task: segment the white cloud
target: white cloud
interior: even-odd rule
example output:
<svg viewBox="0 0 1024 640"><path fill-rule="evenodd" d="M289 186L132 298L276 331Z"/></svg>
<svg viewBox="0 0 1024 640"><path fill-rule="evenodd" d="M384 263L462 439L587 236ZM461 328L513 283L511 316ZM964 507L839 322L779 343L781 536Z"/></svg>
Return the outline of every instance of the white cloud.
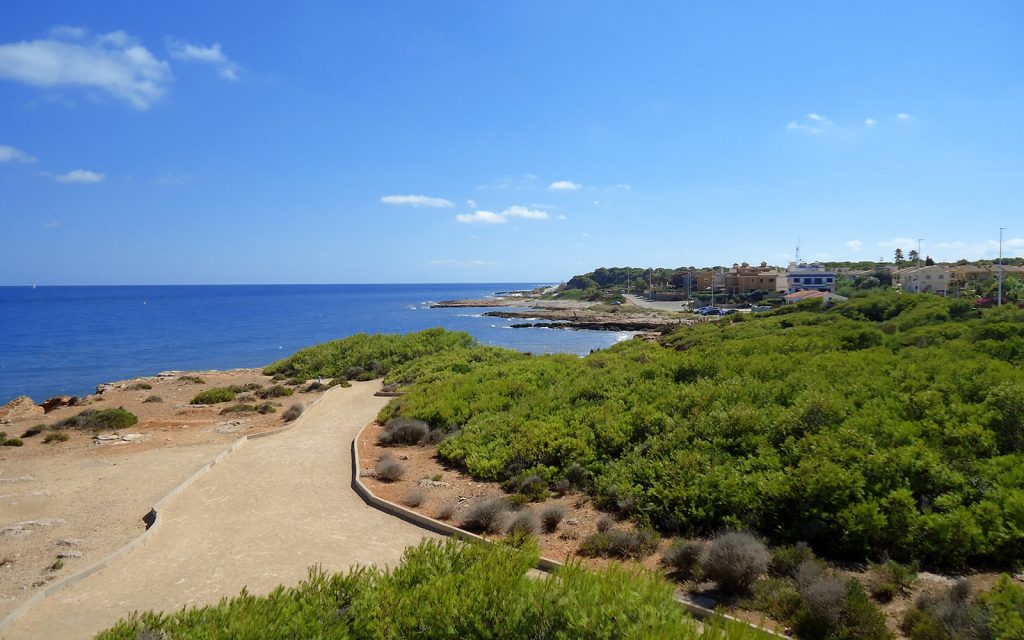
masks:
<svg viewBox="0 0 1024 640"><path fill-rule="evenodd" d="M799 120L795 120L788 123L786 127L788 131L797 131L816 135L823 134L834 126L834 123L826 117L816 113L809 113Z"/></svg>
<svg viewBox="0 0 1024 640"><path fill-rule="evenodd" d="M866 118L864 121L864 125L867 127L873 127L877 125L877 121L875 119L871 118Z"/></svg>
<svg viewBox="0 0 1024 640"><path fill-rule="evenodd" d="M506 217L517 217L529 219L547 219L549 216L547 212L541 210L531 209L521 206L512 206L502 212L502 215Z"/></svg>
<svg viewBox="0 0 1024 640"><path fill-rule="evenodd" d="M215 42L208 47L198 44L194 44L168 37L167 44L168 52L173 59L192 62L198 62L210 64L216 67L219 75L224 78L233 81L238 79L239 65L224 54L219 43Z"/></svg>
<svg viewBox="0 0 1024 640"><path fill-rule="evenodd" d="M457 221L463 223L475 223L498 224L506 223L509 218L519 218L537 220L548 219L549 215L547 212L516 205L510 207L499 213L483 210L479 210L471 214L460 214L455 217Z"/></svg>
<svg viewBox="0 0 1024 640"><path fill-rule="evenodd" d="M581 184L566 180L556 181L547 186L549 191L575 191L582 188Z"/></svg>
<svg viewBox="0 0 1024 640"><path fill-rule="evenodd" d="M567 218L568 217L563 214L559 214L557 217L558 220L566 220Z"/></svg>
<svg viewBox="0 0 1024 640"><path fill-rule="evenodd" d="M851 240L846 243L846 247L854 251L859 251L863 248L863 243L859 240Z"/></svg>
<svg viewBox="0 0 1024 640"><path fill-rule="evenodd" d="M901 112L896 115L896 119L903 121L908 121L913 119L911 115L906 113Z"/></svg>
<svg viewBox="0 0 1024 640"><path fill-rule="evenodd" d="M106 176L104 174L82 169L77 169L65 174L54 177L56 181L64 183L80 184L97 183L104 181Z"/></svg>
<svg viewBox="0 0 1024 640"><path fill-rule="evenodd" d="M40 87L88 87L101 89L139 109L147 109L166 92L166 85L172 78L169 65L153 56L148 50L129 35L120 31L96 36L89 42L81 43L86 34L83 29L72 27L58 27L51 31L50 39L18 42L0 45L0 77Z"/></svg>
<svg viewBox="0 0 1024 640"><path fill-rule="evenodd" d="M11 146L0 145L0 163L6 162L32 163L36 162L36 158L28 154L21 150Z"/></svg>
<svg viewBox="0 0 1024 640"><path fill-rule="evenodd" d="M624 183L619 183L612 186L609 190L631 191L632 189L631 185Z"/></svg>
<svg viewBox="0 0 1024 640"><path fill-rule="evenodd" d="M476 209L478 206L475 200L469 198L466 202L468 207L472 209Z"/></svg>
<svg viewBox="0 0 1024 640"><path fill-rule="evenodd" d="M434 208L445 208L454 206L453 202L443 198L433 197L422 195L390 195L381 197L380 201L385 204L400 205L407 205L415 207L424 206Z"/></svg>
<svg viewBox="0 0 1024 640"><path fill-rule="evenodd" d="M496 224L507 223L507 218L499 214L490 211L480 210L470 214L460 214L456 215L456 220L461 223L473 223Z"/></svg>
<svg viewBox="0 0 1024 640"><path fill-rule="evenodd" d="M194 177L188 174L177 174L167 173L169 174L164 174L156 178L156 182L161 185L182 185L192 181Z"/></svg>

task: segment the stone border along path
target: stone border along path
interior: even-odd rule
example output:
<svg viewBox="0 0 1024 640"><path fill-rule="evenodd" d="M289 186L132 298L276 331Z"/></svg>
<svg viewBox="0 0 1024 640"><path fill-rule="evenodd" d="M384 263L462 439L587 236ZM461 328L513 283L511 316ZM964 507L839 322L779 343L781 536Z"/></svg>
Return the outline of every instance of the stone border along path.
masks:
<svg viewBox="0 0 1024 640"><path fill-rule="evenodd" d="M264 594L281 584L293 585L306 577L308 567L319 563L329 572L342 571L355 564L398 564L405 548L433 535L367 505L351 488L346 475L353 473L348 447L362 427L372 422L389 398L374 396L379 380L328 390L289 427L240 439L164 497L147 516L150 528L129 544L94 565L41 591L0 622L0 637L8 640L89 638L134 611L174 611L186 606L214 604L223 597L237 595L244 586L253 594Z"/></svg>
<svg viewBox="0 0 1024 640"><path fill-rule="evenodd" d="M376 496L361 480L358 446L364 431L373 426L371 422L359 430L351 445L352 469L352 488L368 504L407 522L441 535L455 537L463 540L493 544L492 542L478 535L429 517L397 504ZM700 605L682 596L677 594L676 599L684 609L696 619L703 620L717 614L714 610ZM549 574L554 573L565 564L542 556L537 562L536 569ZM726 619L746 624L785 640L792 640L790 637L772 630L726 614L721 615Z"/></svg>

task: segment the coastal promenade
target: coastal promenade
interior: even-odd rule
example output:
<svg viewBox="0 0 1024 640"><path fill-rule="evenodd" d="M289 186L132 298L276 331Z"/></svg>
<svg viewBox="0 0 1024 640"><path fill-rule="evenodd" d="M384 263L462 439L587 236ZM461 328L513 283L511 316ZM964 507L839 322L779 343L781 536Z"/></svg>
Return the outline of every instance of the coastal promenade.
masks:
<svg viewBox="0 0 1024 640"><path fill-rule="evenodd" d="M215 603L223 596L236 595L244 586L253 594L265 594L280 584L293 585L306 577L308 566L319 564L332 573L356 564L397 565L405 548L432 534L366 505L351 489L351 443L357 432L373 419L389 399L373 396L380 383L373 381L330 390L285 432L249 441L175 498L160 514L161 524L145 544L98 572L43 601L3 633L6 640L46 638L55 640L89 638L134 611L166 611Z"/></svg>

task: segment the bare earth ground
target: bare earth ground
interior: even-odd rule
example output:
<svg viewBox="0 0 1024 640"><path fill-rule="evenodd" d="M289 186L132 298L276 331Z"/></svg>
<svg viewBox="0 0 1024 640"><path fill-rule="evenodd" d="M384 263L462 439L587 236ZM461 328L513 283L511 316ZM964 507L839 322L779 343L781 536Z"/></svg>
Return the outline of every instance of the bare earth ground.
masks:
<svg viewBox="0 0 1024 640"><path fill-rule="evenodd" d="M458 526L470 506L479 501L506 495L499 483L478 481L439 459L435 448L430 446L397 446L381 447L375 443L382 429L377 425L364 431L358 444L363 474L370 472L382 456L390 455L399 460L406 470L405 476L397 482L387 483L372 477L363 477L364 484L380 497L405 506L427 516L436 518L441 507L446 504L458 504L450 523ZM578 557L577 553L581 540L597 531L597 521L602 514L585 494L576 492L562 496L554 495L543 502L527 505L538 516L548 506L557 504L565 508L565 518L554 533L538 532L542 556L564 562L571 559L578 559L591 568L603 567L610 560ZM958 578L922 572L911 594L880 605L890 628L900 638L898 625L917 597L924 593L939 594ZM715 608L717 595L713 590L714 584L689 582L679 585L678 592L703 605ZM736 617L785 632L785 625L765 618L760 612L730 606L727 611ZM967 576L975 593L989 590L998 574L979 573ZM656 551L640 562L646 569L660 570L659 561L672 542L668 539L662 539ZM407 496L419 491L426 500L414 508L406 502ZM857 579L866 585L869 576L863 571L841 570L844 574ZM614 528L632 529L633 525L628 522L617 521ZM503 537L487 535L491 540Z"/></svg>
<svg viewBox="0 0 1024 640"><path fill-rule="evenodd" d="M380 382L367 382L330 390L285 432L247 443L171 502L161 515L162 523L146 544L93 575L45 600L9 629L4 638L87 638L135 610L174 610L183 606L213 603L246 587L254 593L266 593L279 584L294 584L304 577L308 567L318 563L335 572L354 564L398 563L403 549L430 534L366 506L350 489L351 463L349 446L359 428L371 421L388 399L373 396ZM10 474L5 460L4 476L35 475L34 485L50 491L53 503L41 502L32 514L63 518L64 524L30 528L30 533L17 538L31 539L12 566L31 565L33 578L42 564L52 562L60 539L70 537L89 538L97 539L95 550L60 572L85 566L142 531L141 519L151 503L240 435L217 433L221 416L210 416L206 436L186 436L187 445L159 444L150 459L165 458L181 461L179 469L170 463L150 467L144 451L129 453L136 444L117 446L125 496L100 494L96 483L75 488L75 479L99 478L89 473L102 447L72 440L69 452L45 455ZM43 483L39 468L46 463L76 471L59 475L56 485ZM269 416L265 428L282 426L281 418ZM226 384L212 373L208 383ZM83 523L91 517L95 521L91 532ZM5 590L16 586L4 574ZM191 397L198 389L188 387L183 396ZM118 518L132 524L115 527ZM9 539L4 539L4 555L8 554ZM92 503L87 509L76 500Z"/></svg>

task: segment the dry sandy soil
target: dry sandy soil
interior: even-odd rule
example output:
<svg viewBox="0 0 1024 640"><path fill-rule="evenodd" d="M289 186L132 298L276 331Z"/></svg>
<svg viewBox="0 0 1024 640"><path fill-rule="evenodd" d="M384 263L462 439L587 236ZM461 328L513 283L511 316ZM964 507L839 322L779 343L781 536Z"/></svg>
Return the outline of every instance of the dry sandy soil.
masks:
<svg viewBox="0 0 1024 640"><path fill-rule="evenodd" d="M143 519L152 504L240 436L278 428L283 425L282 411L294 403L311 404L321 393L303 393L300 386L293 396L270 399L277 407L275 413L263 415L256 413L221 415L220 410L232 403L213 405L190 405L191 398L204 389L253 383L266 387L273 383L257 369L224 371L189 372L205 381L201 384L181 379L183 371L103 385L103 393L86 397L84 405L54 409L43 417L24 419L0 426L11 437L19 436L28 428L38 424L50 425L84 410L122 407L139 416L139 423L116 434L130 439L98 440L93 436L115 434L110 432L64 430L71 438L66 442L42 443L47 431L24 439L22 447L0 447L0 620L42 586L92 564L138 535L146 528ZM143 402L152 395L160 397L162 402Z"/></svg>

